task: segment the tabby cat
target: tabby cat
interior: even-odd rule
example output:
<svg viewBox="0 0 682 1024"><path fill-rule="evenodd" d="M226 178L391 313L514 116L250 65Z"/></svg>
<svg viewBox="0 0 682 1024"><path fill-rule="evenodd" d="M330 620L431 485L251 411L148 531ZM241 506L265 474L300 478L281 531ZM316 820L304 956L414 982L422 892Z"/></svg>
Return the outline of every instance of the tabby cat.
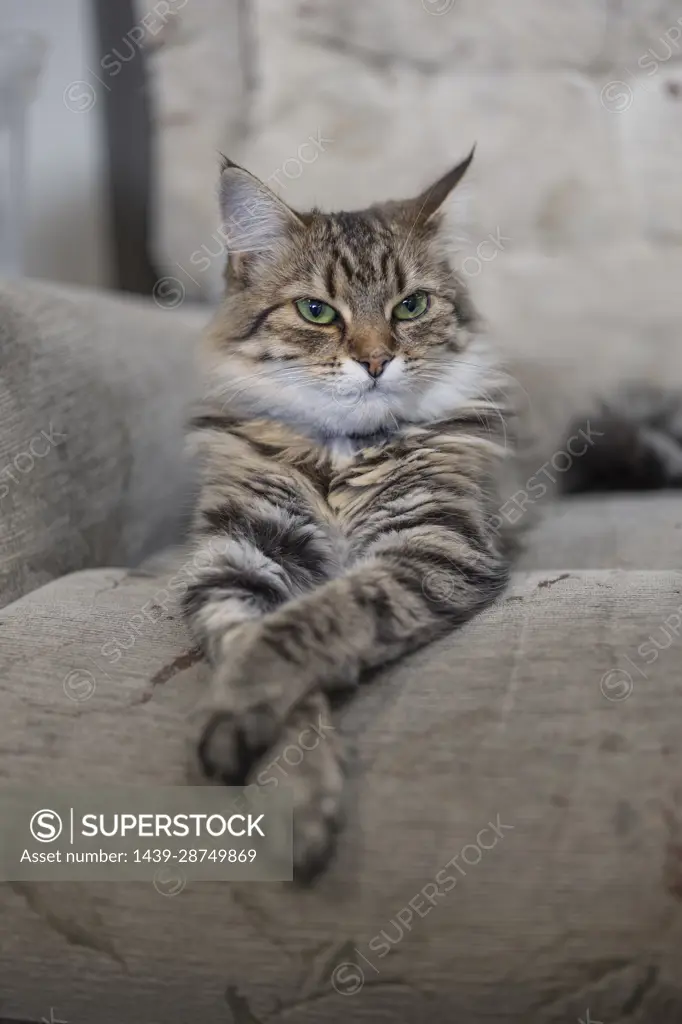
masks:
<svg viewBox="0 0 682 1024"><path fill-rule="evenodd" d="M330 701L355 689L370 672L467 621L501 594L510 572L510 545L496 528L500 483L514 454L513 407L508 381L498 367L464 283L451 262L443 215L444 203L471 163L471 155L414 200L383 203L358 212L296 213L246 170L226 160L221 175L221 214L230 234L226 297L207 335L207 393L194 427L203 466L203 487L194 530L203 568L184 598L187 622L212 664L212 688L200 725L197 753L205 775L235 786L257 781L265 766L309 729L325 736L288 773L295 805L295 870L300 878L315 876L331 853L341 816L342 751L329 726Z"/></svg>

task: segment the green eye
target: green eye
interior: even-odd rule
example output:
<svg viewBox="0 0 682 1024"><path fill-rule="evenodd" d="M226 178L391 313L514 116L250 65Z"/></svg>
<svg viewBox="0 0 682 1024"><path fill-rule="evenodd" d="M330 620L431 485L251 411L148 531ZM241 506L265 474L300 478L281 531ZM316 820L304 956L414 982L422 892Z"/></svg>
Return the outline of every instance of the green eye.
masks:
<svg viewBox="0 0 682 1024"><path fill-rule="evenodd" d="M410 320L415 319L423 314L429 307L429 297L427 293L423 291L418 291L409 295L393 308L393 317L398 320Z"/></svg>
<svg viewBox="0 0 682 1024"><path fill-rule="evenodd" d="M315 324L324 325L332 324L338 317L338 313L332 306L320 300L305 298L296 301L295 305L299 313L305 320Z"/></svg>

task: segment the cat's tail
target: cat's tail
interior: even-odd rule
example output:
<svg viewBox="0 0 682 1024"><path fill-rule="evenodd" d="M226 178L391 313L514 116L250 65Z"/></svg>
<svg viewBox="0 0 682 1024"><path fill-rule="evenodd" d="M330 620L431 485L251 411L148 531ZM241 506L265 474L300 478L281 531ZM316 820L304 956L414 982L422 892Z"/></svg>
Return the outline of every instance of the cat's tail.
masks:
<svg viewBox="0 0 682 1024"><path fill-rule="evenodd" d="M574 459L569 470L560 477L561 493L650 490L682 487L682 394L640 384L630 384L622 388L610 400L602 402L597 414L589 416L595 438L580 458ZM570 434L580 422L577 418L569 428Z"/></svg>

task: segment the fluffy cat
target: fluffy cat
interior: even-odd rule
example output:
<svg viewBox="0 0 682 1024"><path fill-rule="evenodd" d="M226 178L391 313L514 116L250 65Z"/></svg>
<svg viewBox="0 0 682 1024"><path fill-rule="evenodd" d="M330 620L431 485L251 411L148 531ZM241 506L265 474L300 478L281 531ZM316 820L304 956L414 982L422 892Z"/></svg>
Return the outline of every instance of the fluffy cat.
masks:
<svg viewBox="0 0 682 1024"><path fill-rule="evenodd" d="M414 200L379 204L359 212L297 214L245 170L226 160L221 177L222 216L229 233L226 297L207 335L206 399L193 425L203 465L203 486L193 533L204 568L184 599L187 621L212 664L212 687L201 721L198 754L205 775L234 786L257 781L265 766L308 730L324 731L331 699L354 690L372 671L467 621L497 598L509 580L510 540L497 529L502 484L514 459L514 409L510 382L499 368L463 281L451 264L442 206L470 164L474 153ZM295 805L294 867L299 878L315 876L330 855L341 816L342 750L330 731L288 772Z"/></svg>

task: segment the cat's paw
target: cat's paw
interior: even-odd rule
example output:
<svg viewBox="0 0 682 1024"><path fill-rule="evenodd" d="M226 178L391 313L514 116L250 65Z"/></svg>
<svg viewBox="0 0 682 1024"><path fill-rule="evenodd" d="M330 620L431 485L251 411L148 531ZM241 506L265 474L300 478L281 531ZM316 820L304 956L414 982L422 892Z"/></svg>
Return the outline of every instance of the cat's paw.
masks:
<svg viewBox="0 0 682 1024"><path fill-rule="evenodd" d="M332 724L327 700L320 692L308 696L292 711L275 744L267 753L249 778L249 782L270 787L274 780L292 793L294 828L293 842L294 878L302 884L311 884L326 867L334 852L338 834L343 822L342 798L344 777L343 766L343 746Z"/></svg>
<svg viewBox="0 0 682 1024"><path fill-rule="evenodd" d="M254 765L277 739L291 706L290 701L296 699L296 689L291 667L279 659L264 641L260 623L245 623L225 636L218 663L211 678L209 694L193 716L199 767L204 776L227 785L242 786Z"/></svg>
<svg viewBox="0 0 682 1024"><path fill-rule="evenodd" d="M199 711L197 753L200 769L207 778L219 781L228 786L243 786L256 762L265 754L275 740L280 730L280 724L272 706L264 701L242 709L229 709L221 707L208 707Z"/></svg>
<svg viewBox="0 0 682 1024"><path fill-rule="evenodd" d="M267 703L250 707L244 711L210 708L201 712L202 722L197 750L201 771L209 778L231 786L258 785L270 790L272 786L287 788L292 796L294 833L293 838L294 877L302 884L310 884L325 868L334 852L337 835L342 823L343 747L332 723L326 697L317 691L300 700L283 725Z"/></svg>

